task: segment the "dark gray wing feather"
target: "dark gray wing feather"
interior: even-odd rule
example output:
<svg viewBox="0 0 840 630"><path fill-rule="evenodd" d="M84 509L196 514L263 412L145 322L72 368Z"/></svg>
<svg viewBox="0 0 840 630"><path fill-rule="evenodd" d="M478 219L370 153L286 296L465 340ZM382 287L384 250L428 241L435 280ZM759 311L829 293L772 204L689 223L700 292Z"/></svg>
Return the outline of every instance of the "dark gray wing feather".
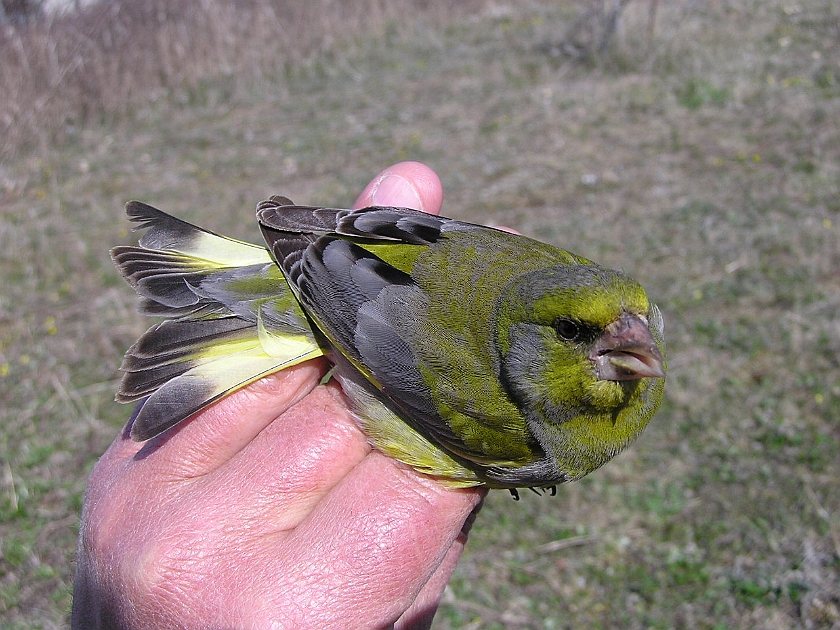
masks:
<svg viewBox="0 0 840 630"><path fill-rule="evenodd" d="M353 211L297 206L278 207L270 200L260 205L258 216L269 248L305 309L341 356L332 359L344 369L354 369L367 376L369 388L375 388L382 400L421 432L432 435L437 442L456 444L460 441L440 416L418 366L418 359L412 349L408 331L415 327L411 313L427 312L429 298L408 274L394 267L364 248L363 244L397 242L407 245L428 245L441 238L444 225L451 220L403 208L377 207Z"/></svg>

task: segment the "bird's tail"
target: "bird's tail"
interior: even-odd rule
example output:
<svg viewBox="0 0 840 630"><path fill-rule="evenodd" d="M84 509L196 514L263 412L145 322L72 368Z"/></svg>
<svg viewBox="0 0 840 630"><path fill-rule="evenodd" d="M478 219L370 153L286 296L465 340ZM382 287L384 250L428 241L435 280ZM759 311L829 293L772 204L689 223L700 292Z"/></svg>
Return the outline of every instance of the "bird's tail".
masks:
<svg viewBox="0 0 840 630"><path fill-rule="evenodd" d="M282 274L264 247L213 234L138 201L128 202L125 211L138 228L147 230L136 246L115 247L110 254L123 276L142 298L140 312L165 319L149 329L127 351L121 369L124 373L116 398L120 403L145 399L134 420L130 435L137 440L148 440L225 395L257 379L322 354L309 323Z"/></svg>

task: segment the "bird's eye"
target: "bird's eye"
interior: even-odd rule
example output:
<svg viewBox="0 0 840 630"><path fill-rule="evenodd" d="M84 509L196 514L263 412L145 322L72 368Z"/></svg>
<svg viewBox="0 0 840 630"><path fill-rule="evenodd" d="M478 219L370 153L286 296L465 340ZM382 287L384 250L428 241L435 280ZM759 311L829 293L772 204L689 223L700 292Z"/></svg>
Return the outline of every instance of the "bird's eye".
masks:
<svg viewBox="0 0 840 630"><path fill-rule="evenodd" d="M559 319L555 321L553 326L559 337L566 341L575 341L580 338L582 330L580 325L575 321L568 319Z"/></svg>

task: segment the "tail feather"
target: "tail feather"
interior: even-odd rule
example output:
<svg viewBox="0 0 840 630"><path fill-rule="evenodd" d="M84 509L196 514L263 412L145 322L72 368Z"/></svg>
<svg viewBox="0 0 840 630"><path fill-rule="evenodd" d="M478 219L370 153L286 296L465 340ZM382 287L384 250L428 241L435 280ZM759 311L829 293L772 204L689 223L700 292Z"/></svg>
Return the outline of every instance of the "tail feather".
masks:
<svg viewBox="0 0 840 630"><path fill-rule="evenodd" d="M229 310L221 305L212 303L199 306L191 305L179 308L164 305L151 299L141 298L140 302L137 308L140 314L151 317L174 319L189 316L196 319L211 319L229 316Z"/></svg>
<svg viewBox="0 0 840 630"><path fill-rule="evenodd" d="M215 234L186 222L139 201L132 201L126 204L126 212L130 220L138 224L137 229L144 229L148 230L139 241L140 247L150 250L179 252L205 261L210 264L225 267L245 266L270 261L270 256L264 247Z"/></svg>
<svg viewBox="0 0 840 630"><path fill-rule="evenodd" d="M180 361L190 360L203 354L209 357L216 356L220 353L219 344L237 344L245 340L256 340L258 335L253 324L240 318L228 317L208 321L188 319L167 320L148 329L128 351L121 367L122 370L133 371L152 369L159 365Z"/></svg>
<svg viewBox="0 0 840 630"><path fill-rule="evenodd" d="M136 415L130 431L132 439L139 441L147 440L163 432L228 394L266 375L276 372L290 365L278 365L274 358L261 355L259 350L251 354L232 355L226 358L223 370L219 369L215 362L207 365L199 365L166 383L147 398ZM307 356L303 360L315 357Z"/></svg>
<svg viewBox="0 0 840 630"><path fill-rule="evenodd" d="M139 202L130 202L125 208L131 220L147 231L139 241L139 247L122 246L112 249L112 258L123 276L141 297L140 312L166 320L148 329L127 352L121 368L125 372L116 399L122 403L145 399L135 417L130 435L139 441L153 437L227 394L259 378L323 354L306 317L266 248L216 235Z"/></svg>

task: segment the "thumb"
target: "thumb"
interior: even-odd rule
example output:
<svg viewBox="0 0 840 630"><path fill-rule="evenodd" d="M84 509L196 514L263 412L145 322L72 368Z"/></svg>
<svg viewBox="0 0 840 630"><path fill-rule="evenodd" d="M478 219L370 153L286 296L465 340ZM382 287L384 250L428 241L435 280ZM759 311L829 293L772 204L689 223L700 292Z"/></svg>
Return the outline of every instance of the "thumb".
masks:
<svg viewBox="0 0 840 630"><path fill-rule="evenodd" d="M406 207L438 215L442 206L443 198L442 185L438 176L430 167L418 162L402 162L387 168L377 175L363 191L354 204L353 208L362 208L370 206L387 206Z"/></svg>

